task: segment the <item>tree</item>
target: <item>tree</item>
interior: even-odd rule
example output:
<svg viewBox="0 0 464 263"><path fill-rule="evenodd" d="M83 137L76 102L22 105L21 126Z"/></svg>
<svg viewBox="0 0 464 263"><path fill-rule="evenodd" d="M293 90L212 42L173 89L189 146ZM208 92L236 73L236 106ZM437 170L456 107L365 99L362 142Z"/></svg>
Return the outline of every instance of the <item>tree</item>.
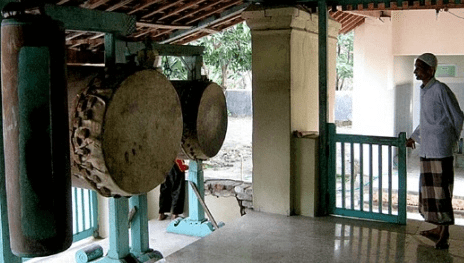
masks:
<svg viewBox="0 0 464 263"><path fill-rule="evenodd" d="M338 35L337 48L337 56L336 69L337 73L336 86L336 90L343 90L345 82L345 80L353 78L353 51L354 31L350 31L349 33L343 34Z"/></svg>
<svg viewBox="0 0 464 263"><path fill-rule="evenodd" d="M163 71L164 75L165 75L169 78L167 79L182 80L187 80L188 73L186 68L180 57L165 56L161 58L161 64Z"/></svg>
<svg viewBox="0 0 464 263"><path fill-rule="evenodd" d="M203 58L204 62L204 69L207 75L207 77L220 84L226 89L228 84L227 80L235 80L242 77L242 74L247 71L251 70L251 33L249 28L243 22L221 32L211 35L202 38L191 44L204 46L205 50Z"/></svg>
<svg viewBox="0 0 464 263"><path fill-rule="evenodd" d="M203 70L207 78L221 85L225 90L232 81L236 81L244 77L245 73L251 70L251 34L250 30L244 23L240 23L223 31L202 38L190 43L192 45L201 46L205 47L203 58ZM174 57L163 57L162 61L163 73L172 79L186 79L186 71L183 67L182 58Z"/></svg>

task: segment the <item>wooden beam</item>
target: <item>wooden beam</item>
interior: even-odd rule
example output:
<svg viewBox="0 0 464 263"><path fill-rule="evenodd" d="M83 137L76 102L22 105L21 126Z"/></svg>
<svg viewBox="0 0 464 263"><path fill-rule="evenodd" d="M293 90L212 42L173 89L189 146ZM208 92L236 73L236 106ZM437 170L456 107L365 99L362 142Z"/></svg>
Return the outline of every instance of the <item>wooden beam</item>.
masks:
<svg viewBox="0 0 464 263"><path fill-rule="evenodd" d="M220 32L211 28L204 28L200 30L209 34L214 34Z"/></svg>
<svg viewBox="0 0 464 263"><path fill-rule="evenodd" d="M105 10L108 11L113 11L122 7L134 1L135 0L124 0L126 1L122 1L115 5L114 5L111 7Z"/></svg>
<svg viewBox="0 0 464 263"><path fill-rule="evenodd" d="M136 25L140 27L156 28L171 29L188 29L192 28L192 26L178 25L157 24L153 23L141 22L136 22Z"/></svg>
<svg viewBox="0 0 464 263"><path fill-rule="evenodd" d="M177 3L176 1L172 3L167 5L163 5L162 7L156 9L148 14L147 14L143 16L142 15L142 19L145 19L154 15L154 14L162 12L164 10L176 5L178 5L178 1Z"/></svg>
<svg viewBox="0 0 464 263"><path fill-rule="evenodd" d="M58 2L57 5L61 5L66 3L70 1L71 0L62 0Z"/></svg>
<svg viewBox="0 0 464 263"><path fill-rule="evenodd" d="M142 31L136 33L136 35L135 33L133 37L136 38L137 38L150 33L155 30L153 29L149 29Z"/></svg>
<svg viewBox="0 0 464 263"><path fill-rule="evenodd" d="M82 39L72 40L66 41L66 45L69 45L73 47L73 46L85 44L91 45L95 45L101 43L103 43L104 40L102 39L92 39L88 38L90 39Z"/></svg>
<svg viewBox="0 0 464 263"><path fill-rule="evenodd" d="M207 1L205 0L195 0L187 4L183 5L175 10L159 18L158 21L160 21L169 17L173 15L175 15L195 5L197 5L202 2Z"/></svg>
<svg viewBox="0 0 464 263"><path fill-rule="evenodd" d="M208 4L192 12L189 12L189 14L187 16L179 18L171 22L174 23L175 23L186 18L186 17L190 17L197 13L205 10L210 8L211 7L220 3L215 1L215 2Z"/></svg>
<svg viewBox="0 0 464 263"><path fill-rule="evenodd" d="M238 1L233 1L228 4L225 5L220 7L221 8L215 8L215 9L200 16L196 17L192 20L191 20L186 23L187 25L210 16L216 13L223 11L223 10L233 6L239 4L243 2L243 0L236 0Z"/></svg>
<svg viewBox="0 0 464 263"><path fill-rule="evenodd" d="M158 32L156 34L152 34L151 36L152 38L156 38L160 36L164 35L170 32L172 32L172 30L166 30Z"/></svg>
<svg viewBox="0 0 464 263"><path fill-rule="evenodd" d="M216 25L222 23L222 21L228 20L242 13L249 5L248 3L243 3L245 4L238 5L226 10L221 13L205 19L201 21L190 29L184 30L178 30L169 35L170 36L166 39L159 41L160 44L164 44L177 43L181 39L185 38L187 36L199 31L204 28L211 27L212 25Z"/></svg>
<svg viewBox="0 0 464 263"><path fill-rule="evenodd" d="M110 1L111 0L89 0L84 3L80 5L82 7L88 9L94 9Z"/></svg>
<svg viewBox="0 0 464 263"><path fill-rule="evenodd" d="M141 3L141 4L136 7L131 11L128 13L129 15L141 10L152 5L160 2L164 0L146 0Z"/></svg>
<svg viewBox="0 0 464 263"><path fill-rule="evenodd" d="M365 17L359 17L357 18L356 18L351 21L350 22L343 25L342 26L339 33L343 33L343 34L348 32L352 30L359 25L363 23L364 23Z"/></svg>
<svg viewBox="0 0 464 263"><path fill-rule="evenodd" d="M89 38L90 39L97 39L105 36L105 33L99 33L94 36Z"/></svg>
<svg viewBox="0 0 464 263"><path fill-rule="evenodd" d="M67 40L65 41L68 41L78 37L86 34L86 32L79 32L75 33L72 33L67 35L65 39Z"/></svg>

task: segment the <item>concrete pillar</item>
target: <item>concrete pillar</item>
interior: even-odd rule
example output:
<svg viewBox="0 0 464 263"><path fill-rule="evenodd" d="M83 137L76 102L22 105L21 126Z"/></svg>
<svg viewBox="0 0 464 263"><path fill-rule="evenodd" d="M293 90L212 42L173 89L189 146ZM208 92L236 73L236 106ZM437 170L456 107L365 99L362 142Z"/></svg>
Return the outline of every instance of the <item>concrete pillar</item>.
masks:
<svg viewBox="0 0 464 263"><path fill-rule="evenodd" d="M251 5L243 14L252 33L253 126L253 205L255 210L266 212L289 215L293 213L294 193L292 193L292 180L291 135L293 130L310 131L318 131L319 110L318 101L318 16L293 7L269 8L257 5ZM336 39L339 27L338 23L334 21L329 21L329 100L329 119L333 120L334 115L335 69ZM317 170L317 164L314 168L306 176L316 176ZM310 150L317 152L317 147Z"/></svg>

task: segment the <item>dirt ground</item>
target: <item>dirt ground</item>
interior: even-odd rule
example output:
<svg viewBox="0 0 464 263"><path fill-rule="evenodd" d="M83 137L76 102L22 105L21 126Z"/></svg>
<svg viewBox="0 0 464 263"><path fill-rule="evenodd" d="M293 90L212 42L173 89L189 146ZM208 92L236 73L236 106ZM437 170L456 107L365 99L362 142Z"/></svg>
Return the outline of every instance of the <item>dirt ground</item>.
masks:
<svg viewBox="0 0 464 263"><path fill-rule="evenodd" d="M230 179L251 182L252 178L252 117L233 117L229 116L228 121L228 126L225 140L221 149L216 156L204 162L204 175L205 179Z"/></svg>

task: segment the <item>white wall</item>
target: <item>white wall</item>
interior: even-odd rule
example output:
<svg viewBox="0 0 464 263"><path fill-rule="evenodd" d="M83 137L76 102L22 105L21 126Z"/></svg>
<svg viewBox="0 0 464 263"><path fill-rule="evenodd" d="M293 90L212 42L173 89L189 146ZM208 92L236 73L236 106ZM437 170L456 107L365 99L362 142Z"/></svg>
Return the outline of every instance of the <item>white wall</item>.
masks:
<svg viewBox="0 0 464 263"><path fill-rule="evenodd" d="M453 15L448 12L440 12L437 18L435 10L410 10L406 11L392 11L393 35L394 44L393 49L394 55L416 55L429 52L439 55L455 55L464 54L464 20ZM450 12L459 16L464 17L464 10L460 9L449 9Z"/></svg>
<svg viewBox="0 0 464 263"><path fill-rule="evenodd" d="M379 20L367 19L364 25L355 29L354 48L353 109L353 132L359 134L370 135L393 136L393 106L391 102L394 97L392 37L392 22L385 18L383 23Z"/></svg>
<svg viewBox="0 0 464 263"><path fill-rule="evenodd" d="M456 94L461 105L464 106L464 92L460 92L464 86L464 20L449 13L464 17L464 11L460 9L450 9L450 12L440 12L437 18L435 10L422 10L392 11L392 18L382 18L383 22L373 18L366 19L366 23L355 29L354 52L354 65L353 116L353 132L358 134L392 136L397 136L398 132L406 131L408 136L419 123L419 82L414 79L413 68L415 58L422 53L431 52L437 55L439 64L453 64L457 66L457 78L438 79L448 84Z"/></svg>

